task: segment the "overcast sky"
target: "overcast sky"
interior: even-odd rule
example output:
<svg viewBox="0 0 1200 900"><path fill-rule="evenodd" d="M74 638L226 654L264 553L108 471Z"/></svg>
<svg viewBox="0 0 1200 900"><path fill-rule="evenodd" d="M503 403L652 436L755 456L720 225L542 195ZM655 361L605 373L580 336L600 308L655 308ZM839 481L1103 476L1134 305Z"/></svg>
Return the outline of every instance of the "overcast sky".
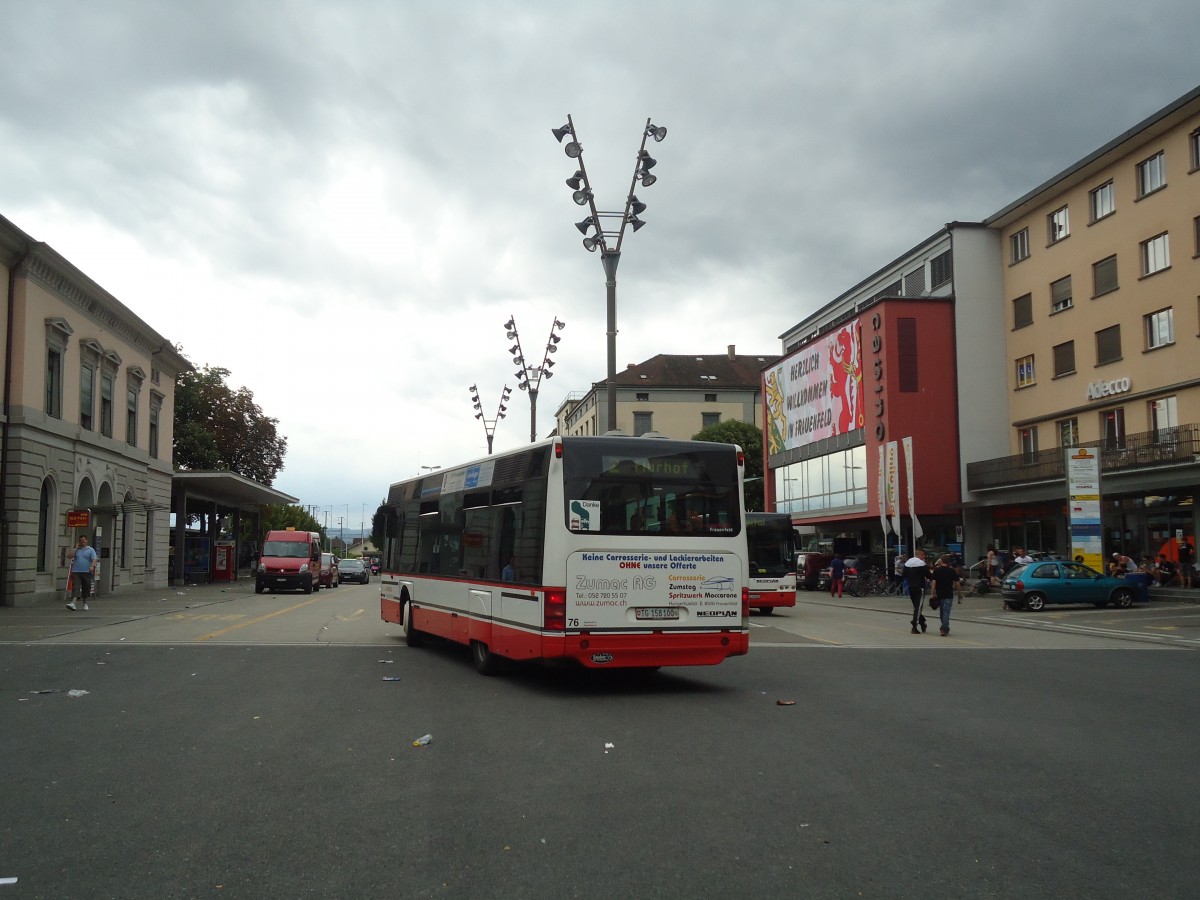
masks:
<svg viewBox="0 0 1200 900"><path fill-rule="evenodd" d="M659 183L639 190L646 227L625 237L617 287L618 367L660 354L779 353L779 334L951 220L979 221L1196 86L1200 4L1193 0L1074 0L819 2L403 2L179 2L0 0L5 33L0 82L0 214L58 251L180 348L194 364L228 367L232 387L247 386L289 442L276 487L357 526L398 479L486 454L484 426L474 418L468 387L477 384L489 420L504 386L517 387L502 323L514 314L526 355L540 361L554 317L566 322L553 373L538 396L538 434L544 437L562 400L606 375L605 286L599 255L586 253L574 224L585 216L563 181L576 170L550 132L573 115L600 209L622 208L646 118L670 129L664 143L650 143ZM497 451L529 441L529 398L515 390L508 415L495 426ZM311 373L320 397L278 377L285 371Z"/></svg>

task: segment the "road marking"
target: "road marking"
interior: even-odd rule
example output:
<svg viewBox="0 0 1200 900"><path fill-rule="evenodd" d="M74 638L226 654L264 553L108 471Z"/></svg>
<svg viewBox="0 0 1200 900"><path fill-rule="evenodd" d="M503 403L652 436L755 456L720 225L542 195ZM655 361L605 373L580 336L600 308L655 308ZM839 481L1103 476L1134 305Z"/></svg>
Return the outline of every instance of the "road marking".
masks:
<svg viewBox="0 0 1200 900"><path fill-rule="evenodd" d="M346 622L354 621L360 618L365 613L365 609L359 609L353 614L346 616L336 616L334 620Z"/></svg>
<svg viewBox="0 0 1200 900"><path fill-rule="evenodd" d="M276 616L299 609L317 602L325 598L320 596L316 596L311 599L287 608L281 609L241 623L236 624L196 639L196 642L207 641L213 638L219 637L241 628L268 620Z"/></svg>

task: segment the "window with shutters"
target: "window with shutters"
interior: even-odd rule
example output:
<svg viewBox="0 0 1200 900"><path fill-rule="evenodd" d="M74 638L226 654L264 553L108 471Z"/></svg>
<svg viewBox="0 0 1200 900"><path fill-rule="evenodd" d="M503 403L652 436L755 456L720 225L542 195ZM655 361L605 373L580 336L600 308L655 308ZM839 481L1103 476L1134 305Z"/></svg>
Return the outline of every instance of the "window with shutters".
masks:
<svg viewBox="0 0 1200 900"><path fill-rule="evenodd" d="M1071 308L1073 303L1071 277L1069 275L1050 284L1051 299L1051 309L1052 313L1064 311Z"/></svg>
<svg viewBox="0 0 1200 900"><path fill-rule="evenodd" d="M930 260L930 271L931 287L935 289L951 281L953 276L953 267L952 250L947 250Z"/></svg>
<svg viewBox="0 0 1200 900"><path fill-rule="evenodd" d="M1117 258L1115 254L1093 264L1093 297L1097 297L1118 289L1117 266Z"/></svg>
<svg viewBox="0 0 1200 900"><path fill-rule="evenodd" d="M1061 377L1075 372L1075 359L1074 340L1053 346L1054 377Z"/></svg>
<svg viewBox="0 0 1200 900"><path fill-rule="evenodd" d="M1024 327L1032 324L1033 320L1032 305L1032 294L1026 294L1012 301L1013 305L1013 325L1014 329Z"/></svg>
<svg viewBox="0 0 1200 900"><path fill-rule="evenodd" d="M1121 348L1120 325L1115 325L1095 333L1097 366L1108 364L1122 359Z"/></svg>

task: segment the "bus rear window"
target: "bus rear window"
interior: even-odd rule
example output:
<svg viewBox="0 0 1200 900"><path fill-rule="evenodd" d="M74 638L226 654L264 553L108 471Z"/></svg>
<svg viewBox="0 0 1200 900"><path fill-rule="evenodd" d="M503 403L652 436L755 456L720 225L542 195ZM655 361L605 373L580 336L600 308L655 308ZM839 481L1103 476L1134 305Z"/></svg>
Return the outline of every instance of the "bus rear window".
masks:
<svg viewBox="0 0 1200 900"><path fill-rule="evenodd" d="M661 452L647 453L643 442L636 455L621 453L621 438L610 441L594 441L582 444L564 440L564 471L565 523L572 532L612 534L670 534L703 536L734 535L740 532L739 470L733 447L717 444L698 449L694 443L663 441Z"/></svg>

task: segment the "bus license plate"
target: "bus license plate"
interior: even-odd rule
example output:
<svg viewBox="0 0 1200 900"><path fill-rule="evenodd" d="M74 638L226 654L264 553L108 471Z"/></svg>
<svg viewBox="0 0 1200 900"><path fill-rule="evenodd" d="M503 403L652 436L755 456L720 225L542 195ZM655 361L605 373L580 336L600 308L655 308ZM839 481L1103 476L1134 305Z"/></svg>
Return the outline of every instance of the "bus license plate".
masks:
<svg viewBox="0 0 1200 900"><path fill-rule="evenodd" d="M635 613L636 619L641 620L654 620L679 619L679 608L671 607L673 608L636 608Z"/></svg>

